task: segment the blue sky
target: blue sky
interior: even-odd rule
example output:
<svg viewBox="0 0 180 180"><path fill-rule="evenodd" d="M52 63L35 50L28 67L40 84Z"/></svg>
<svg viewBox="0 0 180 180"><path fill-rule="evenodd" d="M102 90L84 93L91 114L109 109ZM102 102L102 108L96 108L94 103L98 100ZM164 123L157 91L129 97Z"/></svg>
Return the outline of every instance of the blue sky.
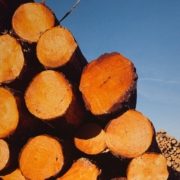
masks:
<svg viewBox="0 0 180 180"><path fill-rule="evenodd" d="M111 0L81 0L80 4L74 12L61 23L72 31L83 53L89 61L96 58L106 52L118 51L134 62L139 76L138 85L138 96L137 109L150 118L156 129L164 129L170 134L180 139L180 0ZM47 0L47 4L55 13L59 19L63 16L76 0Z"/></svg>

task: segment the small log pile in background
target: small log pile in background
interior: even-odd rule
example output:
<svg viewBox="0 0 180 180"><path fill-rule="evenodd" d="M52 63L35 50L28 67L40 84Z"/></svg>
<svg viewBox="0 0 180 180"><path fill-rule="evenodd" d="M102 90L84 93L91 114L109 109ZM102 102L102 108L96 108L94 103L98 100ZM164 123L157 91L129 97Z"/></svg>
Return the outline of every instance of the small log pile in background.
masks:
<svg viewBox="0 0 180 180"><path fill-rule="evenodd" d="M158 131L156 137L157 142L160 149L162 153L167 160L167 164L170 168L171 167L177 171L180 172L180 142L173 137L167 134L167 132L163 131Z"/></svg>
<svg viewBox="0 0 180 180"><path fill-rule="evenodd" d="M137 82L136 68L132 62L117 52L107 53L88 63L71 32L66 28L60 25L54 13L43 3L37 3L27 0L12 1L8 0L0 0L0 124L0 178L6 180L10 179L21 180L27 179L36 180L48 179L71 180L94 180L98 179L113 180L134 180L157 179L161 180L172 179L178 180L180 168L179 155L179 142L173 138L168 137L165 133L160 132L156 134L153 124L146 116L136 110Z"/></svg>

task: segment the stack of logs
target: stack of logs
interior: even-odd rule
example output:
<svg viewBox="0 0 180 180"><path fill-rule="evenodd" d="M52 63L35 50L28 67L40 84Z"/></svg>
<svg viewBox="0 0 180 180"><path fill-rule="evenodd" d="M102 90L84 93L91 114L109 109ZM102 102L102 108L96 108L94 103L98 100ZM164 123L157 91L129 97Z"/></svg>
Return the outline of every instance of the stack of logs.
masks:
<svg viewBox="0 0 180 180"><path fill-rule="evenodd" d="M133 63L118 52L107 53L88 63L71 32L60 24L52 11L43 3L37 3L27 0L19 0L15 1L7 0L0 0L0 105L0 175L3 180L13 179L18 180L25 179L38 180L49 179L70 180L123 179L134 180L157 179L161 180L172 179L177 179L179 174L172 175L173 170L167 166L165 149L161 154L156 141L156 134L152 122L144 115L136 110L136 97L137 73ZM174 168L174 171L179 171L179 161L178 168Z"/></svg>
<svg viewBox="0 0 180 180"><path fill-rule="evenodd" d="M167 132L163 130L156 132L156 139L159 147L164 157L166 157L167 161L167 165L177 171L180 172L180 142L173 137L167 134Z"/></svg>

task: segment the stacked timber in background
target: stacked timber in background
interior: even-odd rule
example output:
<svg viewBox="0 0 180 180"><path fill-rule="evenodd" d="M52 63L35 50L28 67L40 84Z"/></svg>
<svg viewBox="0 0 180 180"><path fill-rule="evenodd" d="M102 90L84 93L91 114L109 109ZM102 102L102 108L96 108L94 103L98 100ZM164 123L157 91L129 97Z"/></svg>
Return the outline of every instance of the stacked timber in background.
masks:
<svg viewBox="0 0 180 180"><path fill-rule="evenodd" d="M76 180L117 179L132 179L143 180L147 178L152 179L179 179L179 141L169 138L163 133L156 134L152 122L144 115L136 110L136 95L137 75L135 66L131 61L117 52L107 53L88 63L71 32L66 28L59 25L54 13L44 4L20 0L11 2L7 0L0 0L0 96L0 171L1 179L7 180L12 179L22 180L27 179L38 180L43 179Z"/></svg>
<svg viewBox="0 0 180 180"><path fill-rule="evenodd" d="M167 165L170 167L171 167L177 171L180 172L180 142L179 142L173 137L167 134L167 132L163 131L158 131L156 137L156 139L158 143L160 149L163 155L166 157L167 161Z"/></svg>

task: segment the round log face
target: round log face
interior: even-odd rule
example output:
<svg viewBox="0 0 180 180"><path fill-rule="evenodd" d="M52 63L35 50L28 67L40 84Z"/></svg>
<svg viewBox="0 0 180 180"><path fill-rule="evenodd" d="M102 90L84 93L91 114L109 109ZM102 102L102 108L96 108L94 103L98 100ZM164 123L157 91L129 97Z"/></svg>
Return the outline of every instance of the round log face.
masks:
<svg viewBox="0 0 180 180"><path fill-rule="evenodd" d="M65 78L62 73L50 70L48 70L40 73L33 79L26 91L25 95L25 99L26 105L29 111L35 116L41 119L46 120L50 120L57 117L63 116L69 107L72 101L73 96L71 87L69 83Z"/></svg>
<svg viewBox="0 0 180 180"><path fill-rule="evenodd" d="M74 141L76 148L83 152L87 154L98 154L102 152L106 148L105 137L105 133L103 129L101 127L94 123L89 123L79 128L77 133L76 134L74 138Z"/></svg>
<svg viewBox="0 0 180 180"><path fill-rule="evenodd" d="M19 120L19 114L15 98L11 93L10 91L4 88L0 88L0 138L3 138L8 136L14 132L17 127Z"/></svg>
<svg viewBox="0 0 180 180"><path fill-rule="evenodd" d="M129 158L136 157L140 155L146 151L148 149L152 142L153 134L153 128L149 120L139 112L138 112L134 110L129 110L117 118L110 121L106 128L106 142L109 149L114 153L120 156L126 157Z"/></svg>
<svg viewBox="0 0 180 180"><path fill-rule="evenodd" d="M135 69L131 61L130 61L121 55L117 53L112 53L110 54L106 54L93 61L88 65L87 65L82 74L79 88L83 95L84 100L88 109L95 115L101 115L111 113L116 111L120 108L123 103L127 101L130 95L136 86L136 80L137 76L135 72Z"/></svg>
<svg viewBox="0 0 180 180"><path fill-rule="evenodd" d="M4 140L0 139L0 171L5 168L9 160L10 155L9 150L8 144Z"/></svg>
<svg viewBox="0 0 180 180"><path fill-rule="evenodd" d="M72 180L76 179L81 180L97 180L98 175L102 172L97 168L95 164L91 163L88 159L82 158L79 159L75 162L73 164L69 170L61 177L56 180Z"/></svg>
<svg viewBox="0 0 180 180"><path fill-rule="evenodd" d="M19 169L14 170L16 171L11 172L11 173L1 177L3 178L1 179L6 180L26 180L25 177L24 177Z"/></svg>
<svg viewBox="0 0 180 180"><path fill-rule="evenodd" d="M71 60L71 58L75 52L76 48L77 48L77 44L74 39L73 35L67 29L63 27L58 26L53 28L52 28L44 33L40 38L37 45L37 56L41 64L45 65L44 66L52 68L59 67L65 64L69 61Z"/></svg>
<svg viewBox="0 0 180 180"><path fill-rule="evenodd" d="M16 40L16 39L7 34L5 35L1 35L0 38L0 84L3 83L11 81L17 78L20 74L24 65L24 58L21 46L20 45Z"/></svg>
<svg viewBox="0 0 180 180"><path fill-rule="evenodd" d="M151 153L147 154L143 154L143 155L136 158L131 161L128 167L127 174L127 179L130 180L138 179L139 180L151 179L162 180L167 180L168 178L168 172L166 163L166 159L160 154L156 154Z"/></svg>
<svg viewBox="0 0 180 180"><path fill-rule="evenodd" d="M21 5L15 12L12 19L12 25L14 30L19 37L29 42L37 42L41 34L55 25L55 18L52 12L46 6L41 3L26 3L22 5Z"/></svg>
<svg viewBox="0 0 180 180"><path fill-rule="evenodd" d="M55 139L46 135L41 135L33 138L28 142L22 150L19 161L20 169L25 177L29 179L45 179L55 175L61 170L64 163L64 159L63 155L62 148L59 142Z"/></svg>

